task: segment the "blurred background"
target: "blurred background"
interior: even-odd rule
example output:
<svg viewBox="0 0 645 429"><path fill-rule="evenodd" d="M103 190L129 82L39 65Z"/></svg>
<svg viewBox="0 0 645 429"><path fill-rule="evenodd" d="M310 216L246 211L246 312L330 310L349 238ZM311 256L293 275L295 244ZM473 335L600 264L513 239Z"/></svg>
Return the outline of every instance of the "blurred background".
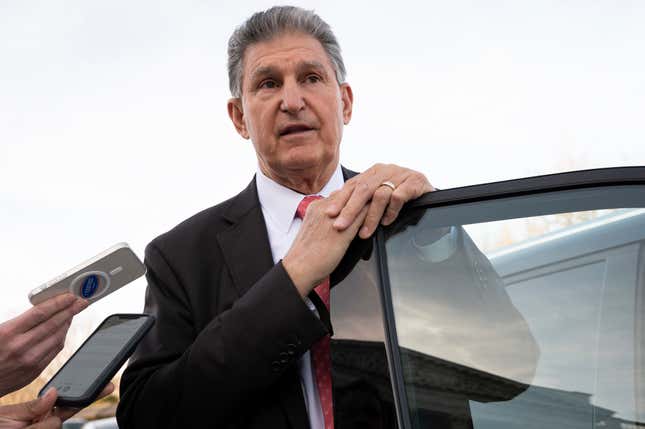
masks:
<svg viewBox="0 0 645 429"><path fill-rule="evenodd" d="M0 320L10 319L28 308L28 291L118 242L126 241L142 259L146 243L189 216L236 194L251 180L256 168L253 147L235 133L225 110L229 95L226 68L226 43L233 29L252 13L274 5L268 1L217 2L213 1L0 1L0 285L2 292ZM339 40L355 97L353 120L344 132L341 163L359 172L377 162L391 162L423 171L436 187L443 188L589 168L645 164L645 25L645 3L636 1L506 1L352 2L327 0L290 2L314 10L331 25ZM47 378L107 315L118 312L141 312L146 282L142 278L95 304L74 319L66 349L43 375ZM3 402L31 397L45 379Z"/></svg>

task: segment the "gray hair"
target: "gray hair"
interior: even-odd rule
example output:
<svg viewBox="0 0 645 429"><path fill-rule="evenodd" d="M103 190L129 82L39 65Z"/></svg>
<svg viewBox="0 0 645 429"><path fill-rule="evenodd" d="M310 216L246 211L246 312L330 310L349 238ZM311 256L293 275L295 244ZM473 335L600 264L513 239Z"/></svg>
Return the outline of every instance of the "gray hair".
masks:
<svg viewBox="0 0 645 429"><path fill-rule="evenodd" d="M335 69L336 79L339 84L345 81L346 70L342 59L340 46L329 25L313 12L298 7L288 6L275 6L265 11L255 13L233 32L228 42L228 65L229 85L231 93L234 97L241 97L242 76L244 53L249 46L255 43L270 40L279 35L289 32L301 32L311 36L320 42Z"/></svg>

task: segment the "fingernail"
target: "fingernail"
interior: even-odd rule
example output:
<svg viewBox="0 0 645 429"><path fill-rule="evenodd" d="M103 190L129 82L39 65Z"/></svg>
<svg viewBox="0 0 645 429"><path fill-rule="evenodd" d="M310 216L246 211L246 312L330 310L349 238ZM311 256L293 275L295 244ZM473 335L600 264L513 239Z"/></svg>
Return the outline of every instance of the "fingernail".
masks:
<svg viewBox="0 0 645 429"><path fill-rule="evenodd" d="M71 305L74 301L75 303L76 298L74 295L70 293L66 293L63 297L63 303L66 305Z"/></svg>
<svg viewBox="0 0 645 429"><path fill-rule="evenodd" d="M338 229L342 229L346 227L345 222L344 220L339 218L340 219L335 220L333 224L334 227Z"/></svg>
<svg viewBox="0 0 645 429"><path fill-rule="evenodd" d="M78 300L78 304L79 312L83 310L89 306L89 302L87 300L80 298Z"/></svg>
<svg viewBox="0 0 645 429"><path fill-rule="evenodd" d="M360 231L359 235L361 238L365 238L369 237L369 231L368 227L364 226L363 226Z"/></svg>

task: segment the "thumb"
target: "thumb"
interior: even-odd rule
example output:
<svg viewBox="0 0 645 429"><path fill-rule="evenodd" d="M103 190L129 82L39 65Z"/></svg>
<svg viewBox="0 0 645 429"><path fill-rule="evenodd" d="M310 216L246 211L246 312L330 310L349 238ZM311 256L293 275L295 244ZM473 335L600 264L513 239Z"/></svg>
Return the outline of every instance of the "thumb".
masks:
<svg viewBox="0 0 645 429"><path fill-rule="evenodd" d="M57 392L55 388L50 388L44 395L34 400L28 402L15 405L16 409L14 411L14 418L24 421L31 421L39 418L51 411L57 398Z"/></svg>

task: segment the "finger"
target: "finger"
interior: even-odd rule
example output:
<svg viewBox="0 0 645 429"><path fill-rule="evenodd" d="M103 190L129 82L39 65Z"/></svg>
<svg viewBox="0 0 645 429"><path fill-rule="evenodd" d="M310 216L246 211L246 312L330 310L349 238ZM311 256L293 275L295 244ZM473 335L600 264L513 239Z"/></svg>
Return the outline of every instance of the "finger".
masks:
<svg viewBox="0 0 645 429"><path fill-rule="evenodd" d="M98 400L103 398L109 395L114 391L115 387L113 383L111 382L109 383L108 383L99 395L97 399Z"/></svg>
<svg viewBox="0 0 645 429"><path fill-rule="evenodd" d="M22 333L27 331L38 325L42 324L55 314L71 306L76 302L76 298L72 294L66 293L49 299L35 306L8 322L13 330L16 332Z"/></svg>
<svg viewBox="0 0 645 429"><path fill-rule="evenodd" d="M389 225L397 218L400 211L404 204L408 199L406 194L402 191L395 190L391 196L390 203L387 208L385 213L380 222L384 225Z"/></svg>
<svg viewBox="0 0 645 429"><path fill-rule="evenodd" d="M353 191L353 181L349 181L339 190L335 191L331 193L327 199L327 206L325 210L325 214L331 217L336 217L340 212L347 202L351 195Z"/></svg>
<svg viewBox="0 0 645 429"><path fill-rule="evenodd" d="M364 222L359 231L359 237L363 239L369 238L378 226L385 211L389 203L392 191L389 187L383 186L378 188L374 194L372 201L369 205L368 211Z"/></svg>
<svg viewBox="0 0 645 429"><path fill-rule="evenodd" d="M345 232L349 233L352 237L356 236L360 227L364 222L368 212L368 206L364 206L358 214L353 223L347 229Z"/></svg>
<svg viewBox="0 0 645 429"><path fill-rule="evenodd" d="M333 227L338 230L341 231L352 225L358 215L371 199L374 191L368 182L362 181L356 183L349 198L341 209L340 213L333 223Z"/></svg>
<svg viewBox="0 0 645 429"><path fill-rule="evenodd" d="M396 166L390 165L376 164L364 172L346 182L345 187L349 186L353 187L348 199L344 202L344 206L339 208L338 216L333 225L337 230L341 231L349 226L354 220L361 209L370 202L375 192L384 181L392 178L397 175L404 174L407 170Z"/></svg>
<svg viewBox="0 0 645 429"><path fill-rule="evenodd" d="M77 308L83 306L87 306L86 302L77 301L72 305L54 315L45 322L24 333L25 341L28 346L32 346L53 335L61 331L67 332Z"/></svg>
<svg viewBox="0 0 645 429"><path fill-rule="evenodd" d="M338 214L336 219L333 225L335 229L341 231L349 226L354 220L357 214L363 206L368 204L377 190L385 181L389 181L395 184L410 180L410 183L414 182L415 190L416 191L424 188L424 184L428 185L426 192L432 189L424 175L420 173L393 165L376 164L368 170L352 179L346 183L338 199L331 204L328 212L331 216ZM424 192L418 192L418 196ZM340 205L344 202L344 206Z"/></svg>
<svg viewBox="0 0 645 429"><path fill-rule="evenodd" d="M40 374L53 360L60 352L64 346L64 344L52 349L43 357L40 360L38 367L35 372L36 374Z"/></svg>
<svg viewBox="0 0 645 429"><path fill-rule="evenodd" d="M12 418L23 421L33 421L47 414L54 406L57 396L57 392L55 388L51 388L41 397L31 401L14 405L8 407L15 407L10 414Z"/></svg>
<svg viewBox="0 0 645 429"><path fill-rule="evenodd" d="M54 315L48 320L16 338L13 344L17 354L21 356L20 360L22 368L32 374L32 378L36 376L38 372L45 368L51 361L63 348L66 336L76 309L74 307L83 307L87 305L86 301L78 299L75 303Z"/></svg>
<svg viewBox="0 0 645 429"><path fill-rule="evenodd" d="M22 360L26 366L31 366L41 370L61 351L64 346L66 335L69 327L69 323L64 325L40 341L32 345L28 346L24 344L20 346L23 351L23 356Z"/></svg>
<svg viewBox="0 0 645 429"><path fill-rule="evenodd" d="M409 201L417 198L427 192L434 191L432 186L422 174L407 176L395 189L390 196L389 204L381 221L382 225L389 225L397 218L400 211L405 203Z"/></svg>
<svg viewBox="0 0 645 429"><path fill-rule="evenodd" d="M89 301L85 299L78 297L77 296L76 301L72 306L72 309L73 315L76 315L82 311L89 306Z"/></svg>
<svg viewBox="0 0 645 429"><path fill-rule="evenodd" d="M50 416L44 420L26 427L26 429L58 429L62 427L62 423L61 419L56 416Z"/></svg>

